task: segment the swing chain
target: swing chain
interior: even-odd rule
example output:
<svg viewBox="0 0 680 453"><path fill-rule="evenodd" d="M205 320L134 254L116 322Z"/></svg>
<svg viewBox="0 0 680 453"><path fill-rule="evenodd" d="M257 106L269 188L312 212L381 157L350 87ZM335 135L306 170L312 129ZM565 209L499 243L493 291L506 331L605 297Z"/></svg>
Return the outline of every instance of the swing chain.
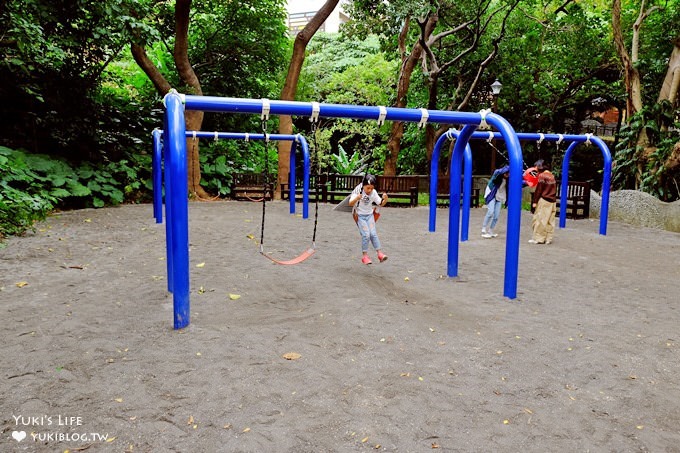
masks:
<svg viewBox="0 0 680 453"><path fill-rule="evenodd" d="M265 225L266 203L266 198L269 188L269 165L268 161L269 147L269 140L267 130L267 119L263 115L261 123L261 126L264 137L265 144L264 151L264 172L262 206L262 220L261 225L260 248L260 252L264 255L264 229Z"/></svg>

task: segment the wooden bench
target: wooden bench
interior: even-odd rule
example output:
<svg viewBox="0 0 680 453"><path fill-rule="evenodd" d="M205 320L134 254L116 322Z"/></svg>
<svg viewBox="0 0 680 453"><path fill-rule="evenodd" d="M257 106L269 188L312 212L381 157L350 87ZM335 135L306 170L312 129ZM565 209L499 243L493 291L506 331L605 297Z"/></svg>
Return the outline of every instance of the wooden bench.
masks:
<svg viewBox="0 0 680 453"><path fill-rule="evenodd" d="M583 182L569 181L567 188L567 196L566 217L573 219L584 219L589 218L590 196L590 182ZM557 214L559 217L560 207L561 185L558 180L557 187Z"/></svg>
<svg viewBox="0 0 680 453"><path fill-rule="evenodd" d="M419 176L403 175L405 176L377 176L377 184L376 189L380 195L386 192L389 198L388 203L395 205L407 205L414 208L418 205L419 183ZM401 198L407 201L395 200Z"/></svg>
<svg viewBox="0 0 680 453"><path fill-rule="evenodd" d="M310 174L309 189L309 198L310 202L316 202L317 184L319 185L319 202L326 202L328 199L328 175L322 174L323 175ZM304 185L303 177L296 175L295 196L297 202L302 202L303 194L303 183ZM282 200L289 200L289 183L282 183L280 186L280 194Z"/></svg>
<svg viewBox="0 0 680 453"><path fill-rule="evenodd" d="M438 177L437 194L436 203L438 207L449 207L450 191L450 179L448 176ZM480 189L473 186L471 190L471 195L470 206L477 208L480 206L479 198L480 196ZM463 189L461 186L461 205L463 202ZM462 187L462 180L461 185Z"/></svg>
<svg viewBox="0 0 680 453"><path fill-rule="evenodd" d="M232 182L230 188L230 194L232 199L239 200L261 200L264 194L266 194L266 199L269 200L273 199L274 189L276 181L275 176L270 176L269 185L265 192L264 186L265 174L251 174L237 173L232 175Z"/></svg>
<svg viewBox="0 0 680 453"><path fill-rule="evenodd" d="M318 179L320 186L320 202L338 203L348 196L363 179L363 175L350 175L330 174L328 175L310 175L310 201L314 201L316 192L315 183ZM418 176L377 176L377 182L376 189L381 196L385 191L390 199L389 203L396 205L418 206ZM296 201L301 201L303 190L301 176L296 182ZM289 198L289 184L281 184L281 197L285 200Z"/></svg>

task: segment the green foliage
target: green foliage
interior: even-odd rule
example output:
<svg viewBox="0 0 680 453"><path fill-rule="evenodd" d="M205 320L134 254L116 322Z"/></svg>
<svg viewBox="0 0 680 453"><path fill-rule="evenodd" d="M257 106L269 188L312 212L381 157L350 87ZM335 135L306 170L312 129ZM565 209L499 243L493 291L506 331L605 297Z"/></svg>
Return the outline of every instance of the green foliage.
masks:
<svg viewBox="0 0 680 453"><path fill-rule="evenodd" d="M321 34L319 40L314 39L308 48L311 54L305 61L300 80L299 100L344 104L388 106L392 104L393 87L396 83L398 62L385 60L384 54L379 53L376 38L372 36L364 40L359 40L331 34ZM342 160L341 153L350 154L358 160L365 162L368 170L380 174L385 154L385 147L389 134L389 125L380 126L374 121L359 121L347 119L323 120L317 134L317 139L323 170L332 169Z"/></svg>
<svg viewBox="0 0 680 453"><path fill-rule="evenodd" d="M616 148L613 181L616 187L626 189L638 189L651 194L664 201L672 201L680 199L680 170L676 168L667 168L666 163L675 146L680 140L680 122L673 120L679 116L667 100L644 108L630 118L629 123L622 128L619 135L619 142ZM647 138L646 148L639 143L641 135Z"/></svg>
<svg viewBox="0 0 680 453"><path fill-rule="evenodd" d="M103 164L96 167L89 164L73 167L65 161L45 155L33 154L0 146L0 237L17 234L31 228L35 221L43 219L52 210L58 207L98 207L143 199L151 186L150 175L141 169L150 168L150 159L145 156L135 156L132 161L124 160Z"/></svg>
<svg viewBox="0 0 680 453"><path fill-rule="evenodd" d="M359 152L355 151L350 158L343 147L339 145L339 150L337 155L331 155L334 164L333 167L334 172L338 174L351 175L361 174L365 172L366 166L367 156L361 156Z"/></svg>

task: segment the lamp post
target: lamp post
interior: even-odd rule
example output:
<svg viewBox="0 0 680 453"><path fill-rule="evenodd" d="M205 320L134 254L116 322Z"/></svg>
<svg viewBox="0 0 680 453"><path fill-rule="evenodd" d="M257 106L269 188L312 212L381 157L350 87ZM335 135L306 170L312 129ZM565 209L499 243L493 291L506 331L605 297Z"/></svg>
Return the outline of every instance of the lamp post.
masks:
<svg viewBox="0 0 680 453"><path fill-rule="evenodd" d="M497 78L491 85L492 103L491 111L496 114L497 108L497 100L503 86ZM495 145L492 150L491 161L491 170L490 172L492 175L496 168L496 150Z"/></svg>

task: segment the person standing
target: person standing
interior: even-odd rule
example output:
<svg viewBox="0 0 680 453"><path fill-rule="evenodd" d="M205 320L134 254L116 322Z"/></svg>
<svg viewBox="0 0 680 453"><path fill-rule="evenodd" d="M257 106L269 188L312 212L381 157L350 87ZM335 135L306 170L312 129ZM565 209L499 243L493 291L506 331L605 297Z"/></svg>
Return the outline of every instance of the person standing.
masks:
<svg viewBox="0 0 680 453"><path fill-rule="evenodd" d="M494 171L485 189L485 203L487 208L487 212L483 221L481 235L484 238L491 238L499 236L493 230L499 218L501 208L507 201L507 181L509 174L509 166L506 165Z"/></svg>
<svg viewBox="0 0 680 453"><path fill-rule="evenodd" d="M553 237L555 228L556 206L556 181L554 176L550 171L549 166L545 161L541 159L534 164L538 172L538 182L532 197L532 207L534 211L532 222L533 236L529 243L536 244L549 244L553 241Z"/></svg>
<svg viewBox="0 0 680 453"><path fill-rule="evenodd" d="M355 219L361 235L362 257L362 263L367 265L373 263L368 255L369 241L377 252L378 261L383 262L388 258L382 251L380 241L377 234L373 205L384 206L389 198L385 192L381 197L374 188L376 184L376 177L370 174L366 174L363 179L362 183L355 187L350 197L349 206L357 206L354 208L356 216Z"/></svg>

